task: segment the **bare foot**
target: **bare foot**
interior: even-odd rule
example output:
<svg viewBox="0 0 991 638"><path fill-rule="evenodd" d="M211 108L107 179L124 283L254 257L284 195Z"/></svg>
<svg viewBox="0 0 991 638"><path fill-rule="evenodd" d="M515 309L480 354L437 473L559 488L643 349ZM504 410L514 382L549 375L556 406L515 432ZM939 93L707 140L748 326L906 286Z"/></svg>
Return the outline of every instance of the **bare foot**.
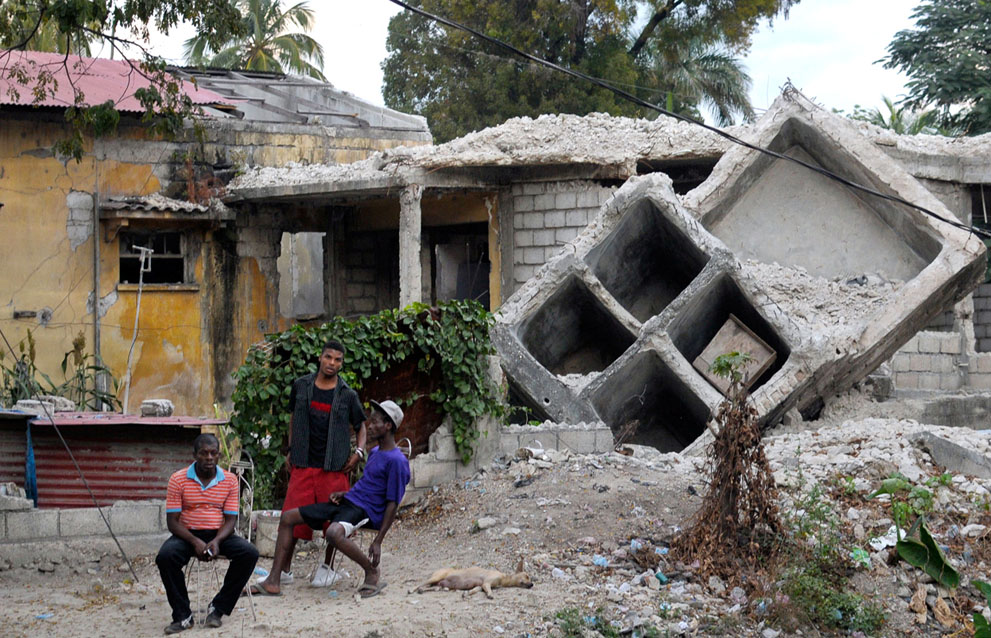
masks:
<svg viewBox="0 0 991 638"><path fill-rule="evenodd" d="M377 567L371 567L365 571L364 581L363 585L374 586L378 584L380 576L379 571Z"/></svg>
<svg viewBox="0 0 991 638"><path fill-rule="evenodd" d="M252 595L271 595L275 596L281 594L280 585L271 583L268 578L266 578L250 586Z"/></svg>

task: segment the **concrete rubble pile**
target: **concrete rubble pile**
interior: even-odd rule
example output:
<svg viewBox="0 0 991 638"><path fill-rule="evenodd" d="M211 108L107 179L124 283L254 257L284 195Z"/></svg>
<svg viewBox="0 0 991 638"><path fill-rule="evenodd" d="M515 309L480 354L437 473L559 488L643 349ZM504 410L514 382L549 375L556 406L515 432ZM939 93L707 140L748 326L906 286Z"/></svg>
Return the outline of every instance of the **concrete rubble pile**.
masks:
<svg viewBox="0 0 991 638"><path fill-rule="evenodd" d="M536 416L562 422L604 420L618 437L667 451L681 451L698 442L725 389L707 368L728 344L757 356L747 382L763 424L773 424L795 407L806 414L816 412L823 399L863 379L940 312L966 295L983 279L985 247L976 237L903 205L858 192L791 162L737 146L728 150L703 184L679 200L666 176L654 174L628 180L603 207L597 218L502 306L492 335L514 392ZM794 91L781 96L748 134L748 141L827 170L889 196L901 197L951 220L948 209L846 119L823 111Z"/></svg>

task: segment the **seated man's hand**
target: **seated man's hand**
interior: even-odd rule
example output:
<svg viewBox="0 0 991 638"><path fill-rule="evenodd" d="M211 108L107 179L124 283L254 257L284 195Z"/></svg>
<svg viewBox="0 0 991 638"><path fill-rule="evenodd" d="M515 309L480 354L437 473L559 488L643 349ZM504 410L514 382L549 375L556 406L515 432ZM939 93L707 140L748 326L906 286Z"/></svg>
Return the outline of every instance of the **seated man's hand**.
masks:
<svg viewBox="0 0 991 638"><path fill-rule="evenodd" d="M361 458L359 454L356 452L351 454L341 471L344 473L350 473L357 465Z"/></svg>
<svg viewBox="0 0 991 638"><path fill-rule="evenodd" d="M208 544L204 541L196 537L194 537L193 547L195 556L202 561L207 561L211 558L207 555L206 551Z"/></svg>
<svg viewBox="0 0 991 638"><path fill-rule="evenodd" d="M328 498L328 502L335 504L339 504L342 498L346 492L338 491L339 492L334 492L330 494Z"/></svg>
<svg viewBox="0 0 991 638"><path fill-rule="evenodd" d="M374 541L369 545L368 555L373 567L377 567L379 563L381 555L381 547L379 542Z"/></svg>
<svg viewBox="0 0 991 638"><path fill-rule="evenodd" d="M210 560L218 556L220 552L219 547L219 543L215 538L206 544L205 552L208 556L204 560Z"/></svg>

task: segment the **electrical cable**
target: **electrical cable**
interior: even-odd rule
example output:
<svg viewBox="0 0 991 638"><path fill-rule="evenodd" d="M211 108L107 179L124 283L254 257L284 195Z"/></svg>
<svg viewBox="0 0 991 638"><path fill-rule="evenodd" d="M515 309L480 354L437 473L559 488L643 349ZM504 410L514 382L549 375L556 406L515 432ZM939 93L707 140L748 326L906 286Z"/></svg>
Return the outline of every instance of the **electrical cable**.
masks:
<svg viewBox="0 0 991 638"><path fill-rule="evenodd" d="M527 53L507 43L482 33L470 27L430 13L400 0L389 0L390 2L420 16L465 32L533 62L607 89L622 98L675 119L701 127L733 143L775 158L795 163L857 191L895 203L902 204L949 225L983 237L991 238L991 231L946 218L929 209L894 195L889 195L859 184L821 167L787 155L745 141L719 128L687 116L672 112L596 78Z"/></svg>
<svg viewBox="0 0 991 638"><path fill-rule="evenodd" d="M43 401L39 401L45 416L56 433L69 456L77 472L107 528L136 583L140 582L130 560L114 532L108 519L99 505L95 496L83 472L72 451L55 422L52 414ZM28 381L33 387L25 388L31 396L41 395L41 389L29 376ZM0 336L16 361L18 358L8 339L0 328ZM24 383L17 378L18 382Z"/></svg>

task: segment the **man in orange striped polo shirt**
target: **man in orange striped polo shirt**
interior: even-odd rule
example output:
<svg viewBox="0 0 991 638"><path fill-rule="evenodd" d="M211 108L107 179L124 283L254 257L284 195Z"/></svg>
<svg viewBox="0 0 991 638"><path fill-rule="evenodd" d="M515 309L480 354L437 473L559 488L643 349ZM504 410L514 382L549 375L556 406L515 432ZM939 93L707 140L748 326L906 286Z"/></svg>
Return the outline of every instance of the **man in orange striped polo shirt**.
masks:
<svg viewBox="0 0 991 638"><path fill-rule="evenodd" d="M259 554L253 545L234 533L239 507L239 489L237 476L218 467L219 443L213 434L201 434L193 441L194 463L174 473L169 479L166 503L167 526L172 535L161 547L156 560L172 611L173 622L165 628L165 634L175 634L191 627L193 622L183 569L193 556L202 561L208 561L224 555L230 563L223 585L212 601L204 624L208 627L221 627L223 616L231 613L241 592L252 574Z"/></svg>

